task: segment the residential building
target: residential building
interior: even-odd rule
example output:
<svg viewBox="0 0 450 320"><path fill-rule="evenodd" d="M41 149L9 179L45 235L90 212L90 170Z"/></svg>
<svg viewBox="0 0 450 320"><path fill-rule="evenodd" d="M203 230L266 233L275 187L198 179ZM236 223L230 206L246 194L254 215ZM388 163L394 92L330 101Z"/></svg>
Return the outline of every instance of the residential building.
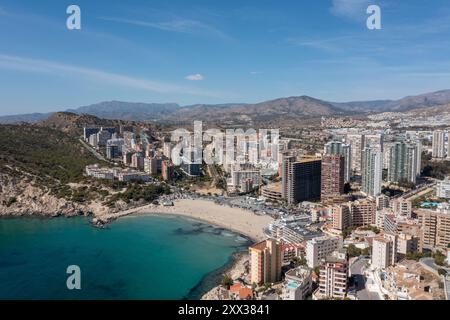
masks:
<svg viewBox="0 0 450 320"><path fill-rule="evenodd" d="M376 210L376 201L373 199L367 198L365 199L357 200L351 203L351 215L352 227L366 227L375 224Z"/></svg>
<svg viewBox="0 0 450 320"><path fill-rule="evenodd" d="M319 200L321 195L321 161L318 157L304 156L299 160L297 161L294 156L283 157L282 173L283 196L289 204L293 204L305 201Z"/></svg>
<svg viewBox="0 0 450 320"><path fill-rule="evenodd" d="M445 150L445 131L439 130L437 130L433 132L432 146L432 154L433 158L437 159L441 159L445 158L446 155Z"/></svg>
<svg viewBox="0 0 450 320"><path fill-rule="evenodd" d="M350 160L352 171L352 175L361 175L362 169L362 150L364 149L365 143L365 136L360 134L350 134L346 136L346 141L351 147L351 160Z"/></svg>
<svg viewBox="0 0 450 320"><path fill-rule="evenodd" d="M446 178L448 179L442 181L438 181L436 187L436 196L440 198L446 199L450 199L450 178Z"/></svg>
<svg viewBox="0 0 450 320"><path fill-rule="evenodd" d="M417 171L418 163L417 165L418 155L417 155L419 151L417 145L413 144L408 144L402 141L403 142L397 142L392 145L389 150L390 154L390 158L388 169L388 176L387 181L389 182L400 183L407 182L415 184L418 175Z"/></svg>
<svg viewBox="0 0 450 320"><path fill-rule="evenodd" d="M368 147L363 150L362 169L362 191L368 196L375 197L381 194L382 184L382 161L381 152L371 147Z"/></svg>
<svg viewBox="0 0 450 320"><path fill-rule="evenodd" d="M321 176L321 199L323 200L329 198L338 197L344 193L345 175L345 159L342 155L334 154L325 154L322 159Z"/></svg>
<svg viewBox="0 0 450 320"><path fill-rule="evenodd" d="M307 264L309 268L314 268L320 265L322 259L324 259L334 251L339 250L342 246L342 240L340 237L336 237L322 236L324 237L319 237L311 239L312 240L307 241L306 250L306 254Z"/></svg>
<svg viewBox="0 0 450 320"><path fill-rule="evenodd" d="M172 179L174 175L174 170L175 166L168 160L164 160L163 162L162 160L162 168L161 166L162 173L162 177L164 181L168 181Z"/></svg>
<svg viewBox="0 0 450 320"><path fill-rule="evenodd" d="M345 250L339 250L333 252L327 256L320 266L319 285L318 293L320 298L335 298L342 299L346 297L348 288L348 257Z"/></svg>
<svg viewBox="0 0 450 320"><path fill-rule="evenodd" d="M283 287L283 292L282 294L283 300L305 300L311 294L312 288L312 274L311 270L305 267L298 267L290 270L285 273L285 281Z"/></svg>
<svg viewBox="0 0 450 320"><path fill-rule="evenodd" d="M85 141L88 142L90 137L90 136L95 135L100 131L100 128L84 127L83 130L83 136Z"/></svg>
<svg viewBox="0 0 450 320"><path fill-rule="evenodd" d="M397 246L396 244L397 252L397 257L399 260L406 257L407 254L410 253L418 252L419 250L419 245L420 241L419 237L417 237L413 235L404 233L400 233L397 238Z"/></svg>
<svg viewBox="0 0 450 320"><path fill-rule="evenodd" d="M135 168L139 170L143 170L144 168L144 160L145 158L143 154L139 152L135 153L131 156L131 167Z"/></svg>
<svg viewBox="0 0 450 320"><path fill-rule="evenodd" d="M102 128L97 134L97 143L99 147L103 147L107 145L107 141L111 139L112 135L111 132Z"/></svg>
<svg viewBox="0 0 450 320"><path fill-rule="evenodd" d="M421 225L421 248L428 249L432 250L437 248L445 251L450 243L450 212L441 212L429 210L419 210L416 212Z"/></svg>
<svg viewBox="0 0 450 320"><path fill-rule="evenodd" d="M412 202L409 200L403 199L405 198L401 197L391 201L391 208L394 214L410 218L412 214Z"/></svg>
<svg viewBox="0 0 450 320"><path fill-rule="evenodd" d="M350 144L346 144L340 141L331 141L326 144L324 149L324 153L330 155L340 155L344 157L344 182L346 183L350 182L350 181L352 174L352 153L351 146Z"/></svg>
<svg viewBox="0 0 450 320"><path fill-rule="evenodd" d="M374 238L373 237L372 248L372 266L377 268L384 269L396 263L395 262L396 256L395 239L383 236L379 236Z"/></svg>
<svg viewBox="0 0 450 320"><path fill-rule="evenodd" d="M333 229L334 229L341 231L345 230L348 228L352 226L351 205L346 204L343 204L339 205L334 205L332 208L332 223Z"/></svg>
<svg viewBox="0 0 450 320"><path fill-rule="evenodd" d="M107 159L114 159L118 157L119 157L120 153L120 147L117 145L107 145L106 150L106 155Z"/></svg>
<svg viewBox="0 0 450 320"><path fill-rule="evenodd" d="M250 253L251 277L251 282L260 285L267 283L275 283L281 281L281 267L282 263L281 256L281 244L273 239L268 239L256 244L249 248Z"/></svg>

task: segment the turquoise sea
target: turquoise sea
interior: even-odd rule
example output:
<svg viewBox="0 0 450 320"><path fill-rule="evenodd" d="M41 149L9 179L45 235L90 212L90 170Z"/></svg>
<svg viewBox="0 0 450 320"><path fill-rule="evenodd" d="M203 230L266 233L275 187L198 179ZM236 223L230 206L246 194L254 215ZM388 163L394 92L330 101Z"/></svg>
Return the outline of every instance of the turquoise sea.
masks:
<svg viewBox="0 0 450 320"><path fill-rule="evenodd" d="M249 244L248 240L228 231L195 221L173 216L167 217L146 215L122 218L108 225L106 229L98 229L91 226L88 219L83 217L46 219L36 218L12 218L0 219L0 299L196 299L219 282L223 271L232 261L234 253L245 250ZM65 273L68 265L78 265L81 270L81 290L67 290L66 281L70 275Z"/></svg>

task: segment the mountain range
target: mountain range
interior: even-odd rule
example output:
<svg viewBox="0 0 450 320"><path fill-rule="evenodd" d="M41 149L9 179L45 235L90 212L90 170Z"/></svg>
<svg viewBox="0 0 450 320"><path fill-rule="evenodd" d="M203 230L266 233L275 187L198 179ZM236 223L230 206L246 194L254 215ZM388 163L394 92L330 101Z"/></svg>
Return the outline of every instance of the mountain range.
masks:
<svg viewBox="0 0 450 320"><path fill-rule="evenodd" d="M100 118L133 121L190 122L194 120L211 121L264 121L268 120L275 121L287 119L292 120L328 116L350 115L386 112L404 112L419 109L439 107L450 103L450 89L436 92L407 97L397 100L358 101L341 103L324 101L307 96L281 98L254 104L236 103L211 105L203 104L184 106L174 103L135 103L115 101L104 102L72 109L63 110L72 113L82 115L92 115ZM0 123L37 122L47 120L53 113L35 113L22 115L0 116Z"/></svg>

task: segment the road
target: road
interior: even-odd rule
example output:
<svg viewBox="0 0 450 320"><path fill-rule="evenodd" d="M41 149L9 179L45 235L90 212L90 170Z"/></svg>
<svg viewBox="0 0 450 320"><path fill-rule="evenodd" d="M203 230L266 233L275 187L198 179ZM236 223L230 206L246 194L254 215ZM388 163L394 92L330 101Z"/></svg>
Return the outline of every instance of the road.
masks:
<svg viewBox="0 0 450 320"><path fill-rule="evenodd" d="M101 154L94 149L84 141L82 140L84 139L79 139L79 140L85 148L87 148L98 160L108 162L110 162L104 158Z"/></svg>
<svg viewBox="0 0 450 320"><path fill-rule="evenodd" d="M356 285L356 295L359 300L381 300L378 294L374 292L367 290L367 286L373 285L373 279L367 279L364 274L364 270L369 261L368 259L359 259L350 267L350 271L352 276L354 276L355 281Z"/></svg>

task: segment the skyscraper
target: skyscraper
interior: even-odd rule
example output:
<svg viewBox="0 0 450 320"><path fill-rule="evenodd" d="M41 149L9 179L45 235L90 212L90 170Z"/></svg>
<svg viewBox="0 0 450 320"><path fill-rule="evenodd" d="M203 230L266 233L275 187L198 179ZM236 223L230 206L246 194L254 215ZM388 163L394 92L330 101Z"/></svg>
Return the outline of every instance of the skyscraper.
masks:
<svg viewBox="0 0 450 320"><path fill-rule="evenodd" d="M349 134L346 138L346 142L351 145L351 160L352 176L353 174L357 175L361 175L362 165L362 150L364 149L365 143L365 136L360 134Z"/></svg>
<svg viewBox="0 0 450 320"><path fill-rule="evenodd" d="M390 182L407 182L416 183L418 165L417 165L419 149L417 145L403 142L397 142L392 145L389 150L390 153L388 171L388 176L387 180Z"/></svg>
<svg viewBox="0 0 450 320"><path fill-rule="evenodd" d="M344 165L345 160L343 156L338 154L325 154L322 160L321 175L321 199L325 199L335 197L344 194L344 174L345 170Z"/></svg>
<svg viewBox="0 0 450 320"><path fill-rule="evenodd" d="M321 195L321 161L318 157L304 156L299 160L297 161L295 156L289 155L285 155L283 158L282 171L282 196L290 205L304 201L319 200Z"/></svg>
<svg viewBox="0 0 450 320"><path fill-rule="evenodd" d="M325 154L338 154L343 156L344 158L344 182L350 182L350 181L352 174L352 152L351 145L338 141L331 141L326 144L324 150Z"/></svg>
<svg viewBox="0 0 450 320"><path fill-rule="evenodd" d="M381 193L382 183L382 156L380 151L375 150L371 147L366 147L363 152L362 167L362 191L368 196L376 197Z"/></svg>
<svg viewBox="0 0 450 320"><path fill-rule="evenodd" d="M433 158L440 159L445 158L445 131L437 130L433 132L432 149L432 154Z"/></svg>

